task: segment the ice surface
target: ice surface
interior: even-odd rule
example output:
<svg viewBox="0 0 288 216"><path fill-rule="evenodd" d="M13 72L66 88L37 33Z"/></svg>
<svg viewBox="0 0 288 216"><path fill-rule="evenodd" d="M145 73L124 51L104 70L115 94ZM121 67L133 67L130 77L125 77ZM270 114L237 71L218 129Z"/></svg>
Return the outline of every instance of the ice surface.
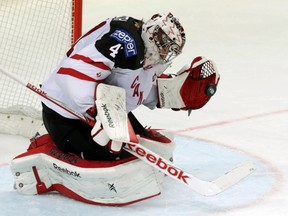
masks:
<svg viewBox="0 0 288 216"><path fill-rule="evenodd" d="M147 19L154 13L170 11L179 17L187 33L187 43L182 55L175 60L169 72L175 72L185 64L189 64L194 57L202 55L214 60L221 75L218 92L204 108L192 112L189 118L186 112L174 112L170 110L157 110L151 111L143 107L136 110L135 114L145 125L175 131L177 147L175 154L175 164L200 178L211 180L224 173L240 162L246 160L252 160L257 166L257 171L241 182L218 196L208 198L198 195L171 179L166 178L161 196L129 206L117 208L95 206L81 203L57 194L51 194L36 196L23 196L13 190L13 178L10 172L9 163L13 157L27 149L28 140L23 137L0 135L0 215L6 216L19 215L23 216L54 215L105 215L183 215L260 216L288 216L288 169L287 148L288 136L287 132L288 118L287 82L288 74L288 32L287 28L288 18L287 10L288 2L283 0L251 1L208 0L186 1L161 0L155 1L141 1L116 0L106 1L84 0L84 32L109 16L127 15Z"/></svg>

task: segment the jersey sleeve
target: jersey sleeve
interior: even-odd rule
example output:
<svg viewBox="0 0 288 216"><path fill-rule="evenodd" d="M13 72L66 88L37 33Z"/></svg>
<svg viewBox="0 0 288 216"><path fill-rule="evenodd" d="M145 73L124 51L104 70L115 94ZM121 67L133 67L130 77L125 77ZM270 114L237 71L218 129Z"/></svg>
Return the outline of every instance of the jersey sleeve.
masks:
<svg viewBox="0 0 288 216"><path fill-rule="evenodd" d="M171 65L169 64L157 64L159 65L155 65L153 68L149 69L146 70L146 73L151 73L156 75L156 77L154 81L150 91L148 95L143 102L143 106L144 105L150 109L152 109L156 108L156 107L159 102L158 91L158 83L157 81L158 77L161 77L166 69Z"/></svg>
<svg viewBox="0 0 288 216"><path fill-rule="evenodd" d="M152 110L153 109L155 109L158 103L157 87L156 85L153 85L147 97L143 102L143 105L147 107Z"/></svg>

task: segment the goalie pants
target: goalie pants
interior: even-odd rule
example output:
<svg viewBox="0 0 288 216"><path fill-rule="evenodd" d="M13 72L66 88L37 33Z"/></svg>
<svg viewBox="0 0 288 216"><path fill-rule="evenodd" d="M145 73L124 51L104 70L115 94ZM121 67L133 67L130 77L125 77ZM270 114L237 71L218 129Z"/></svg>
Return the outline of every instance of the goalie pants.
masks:
<svg viewBox="0 0 288 216"><path fill-rule="evenodd" d="M75 154L87 160L114 160L119 157L120 159L131 156L130 154L125 151L123 151L118 154L114 154L110 153L108 148L103 147L94 142L94 141L91 137L91 133L92 127L80 120L74 119L69 119L64 117L60 115L56 112L49 108L44 104L42 102L42 113L44 125L52 139L56 145L59 149L66 153L70 152Z"/></svg>

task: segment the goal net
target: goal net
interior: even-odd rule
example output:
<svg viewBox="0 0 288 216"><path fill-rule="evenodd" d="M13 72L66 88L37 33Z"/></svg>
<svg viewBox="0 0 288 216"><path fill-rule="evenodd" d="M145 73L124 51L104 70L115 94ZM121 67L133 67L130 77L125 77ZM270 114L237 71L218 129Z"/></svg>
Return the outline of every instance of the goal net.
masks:
<svg viewBox="0 0 288 216"><path fill-rule="evenodd" d="M40 85L47 75L59 62L71 45L81 35L82 15L82 0L0 0L0 66L35 85ZM3 133L17 134L25 136L31 136L36 132L36 128L42 126L41 113L41 104L38 96L4 75L0 73L0 119L1 121L0 132Z"/></svg>

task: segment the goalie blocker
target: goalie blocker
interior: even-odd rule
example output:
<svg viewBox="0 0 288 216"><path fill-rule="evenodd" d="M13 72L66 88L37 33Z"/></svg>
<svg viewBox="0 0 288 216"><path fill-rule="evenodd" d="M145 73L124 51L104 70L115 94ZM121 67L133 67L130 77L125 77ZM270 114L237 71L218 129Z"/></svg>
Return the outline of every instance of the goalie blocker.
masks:
<svg viewBox="0 0 288 216"><path fill-rule="evenodd" d="M212 61L200 56L195 58L192 62L190 66L186 65L174 76L163 76L157 80L158 84L158 93L159 101L158 108L171 108L174 110L187 110L191 113L191 110L199 109L205 105L216 92L216 90L220 77L215 65Z"/></svg>

